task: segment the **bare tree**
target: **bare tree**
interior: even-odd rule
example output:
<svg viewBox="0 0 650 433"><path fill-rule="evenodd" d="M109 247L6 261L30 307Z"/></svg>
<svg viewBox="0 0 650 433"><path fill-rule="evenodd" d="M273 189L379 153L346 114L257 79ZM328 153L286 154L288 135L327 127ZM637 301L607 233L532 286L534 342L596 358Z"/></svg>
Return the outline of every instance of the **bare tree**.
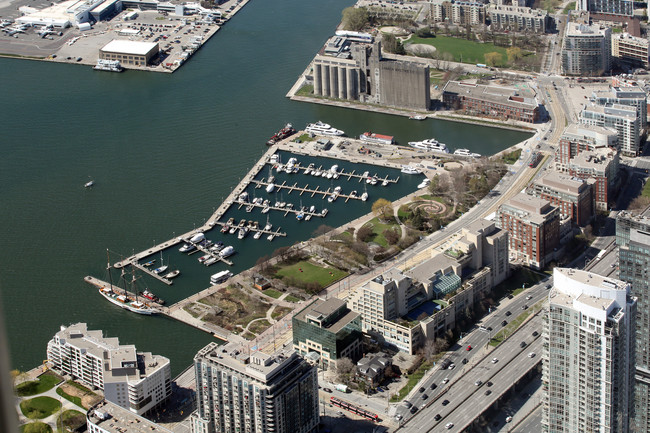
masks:
<svg viewBox="0 0 650 433"><path fill-rule="evenodd" d="M346 384L350 382L355 372L355 365L350 358L345 357L337 361L337 373L339 381Z"/></svg>

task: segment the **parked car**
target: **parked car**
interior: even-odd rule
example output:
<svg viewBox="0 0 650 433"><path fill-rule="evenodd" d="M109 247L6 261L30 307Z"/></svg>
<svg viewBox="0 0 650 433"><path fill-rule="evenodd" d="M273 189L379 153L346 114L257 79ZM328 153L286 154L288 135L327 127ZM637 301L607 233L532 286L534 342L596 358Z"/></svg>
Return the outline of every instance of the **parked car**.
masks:
<svg viewBox="0 0 650 433"><path fill-rule="evenodd" d="M323 388L323 392L324 391L328 393L332 393L332 390L328 388Z"/></svg>
<svg viewBox="0 0 650 433"><path fill-rule="evenodd" d="M506 311L505 316L510 316L511 314L511 312L510 311Z"/></svg>
<svg viewBox="0 0 650 433"><path fill-rule="evenodd" d="M498 360L496 357L492 359L492 363L495 364L499 361Z"/></svg>
<svg viewBox="0 0 650 433"><path fill-rule="evenodd" d="M539 335L538 331L534 331L532 334L533 337L537 337Z"/></svg>
<svg viewBox="0 0 650 433"><path fill-rule="evenodd" d="M505 320L503 320L501 323L502 326L504 327L509 323Z"/></svg>
<svg viewBox="0 0 650 433"><path fill-rule="evenodd" d="M442 405L445 406L449 404L449 400L443 400Z"/></svg>

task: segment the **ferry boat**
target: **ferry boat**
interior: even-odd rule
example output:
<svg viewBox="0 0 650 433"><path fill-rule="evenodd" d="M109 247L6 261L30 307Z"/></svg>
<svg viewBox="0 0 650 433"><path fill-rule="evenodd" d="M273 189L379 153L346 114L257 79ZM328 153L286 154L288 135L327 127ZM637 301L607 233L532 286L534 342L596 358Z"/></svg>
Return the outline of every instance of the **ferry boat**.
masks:
<svg viewBox="0 0 650 433"><path fill-rule="evenodd" d="M392 136L385 135L369 132L364 132L359 137L361 141L372 144L382 144L389 145L394 143L394 137Z"/></svg>
<svg viewBox="0 0 650 433"><path fill-rule="evenodd" d="M409 165L403 165L402 164L401 173L408 174L421 174L421 170L420 170L413 166Z"/></svg>
<svg viewBox="0 0 650 433"><path fill-rule="evenodd" d="M328 136L340 136L344 135L344 131L331 127L331 125L324 123L320 121L315 122L317 123L313 123L306 125L305 132L315 135Z"/></svg>
<svg viewBox="0 0 650 433"><path fill-rule="evenodd" d="M454 151L454 155L465 156L470 157L477 158L481 157L481 155L477 153L473 153L471 152L467 149L458 149Z"/></svg>
<svg viewBox="0 0 650 433"><path fill-rule="evenodd" d="M444 153L449 153L449 150L445 144L439 142L435 139L431 138L426 140L418 141L408 142L409 146L419 149L427 151L439 152Z"/></svg>
<svg viewBox="0 0 650 433"><path fill-rule="evenodd" d="M278 142L296 133L296 131L293 127L291 123L287 123L284 128L280 130L269 139L266 144L270 146L274 145Z"/></svg>
<svg viewBox="0 0 650 433"><path fill-rule="evenodd" d="M98 59L96 64L93 69L102 71L117 72L121 72L124 70L119 61L116 60Z"/></svg>

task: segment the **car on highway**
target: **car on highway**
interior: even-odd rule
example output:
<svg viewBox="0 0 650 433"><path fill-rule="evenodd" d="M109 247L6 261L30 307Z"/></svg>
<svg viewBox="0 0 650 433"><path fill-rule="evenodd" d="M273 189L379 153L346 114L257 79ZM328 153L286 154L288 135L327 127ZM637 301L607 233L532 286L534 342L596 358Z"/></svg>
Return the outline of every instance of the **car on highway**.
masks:
<svg viewBox="0 0 650 433"><path fill-rule="evenodd" d="M412 407L412 403L410 401L406 400L403 403L406 408L410 408Z"/></svg>
<svg viewBox="0 0 650 433"><path fill-rule="evenodd" d="M449 378L444 378L442 381L443 384L447 384L449 382Z"/></svg>
<svg viewBox="0 0 650 433"><path fill-rule="evenodd" d="M426 390L425 389L424 387L420 387L419 390L420 393L422 393Z"/></svg>
<svg viewBox="0 0 650 433"><path fill-rule="evenodd" d="M530 352L528 355L529 358L532 358L536 356L536 353L534 352Z"/></svg>
<svg viewBox="0 0 650 433"><path fill-rule="evenodd" d="M442 418L440 414L436 414L434 417L435 422L436 421L438 421Z"/></svg>
<svg viewBox="0 0 650 433"><path fill-rule="evenodd" d="M526 347L527 343L524 341L523 340L520 344L521 349L522 348Z"/></svg>
<svg viewBox="0 0 650 433"><path fill-rule="evenodd" d="M437 388L437 385L434 383L433 382L430 386L430 389L433 390Z"/></svg>
<svg viewBox="0 0 650 433"><path fill-rule="evenodd" d="M448 368L448 370L451 370L455 368L455 364L453 363L451 363Z"/></svg>
<svg viewBox="0 0 650 433"><path fill-rule="evenodd" d="M467 364L468 362L467 358L463 358L462 363L463 364Z"/></svg>
<svg viewBox="0 0 650 433"><path fill-rule="evenodd" d="M532 299L532 295L528 295L527 297L526 295L526 300L528 300Z"/></svg>
<svg viewBox="0 0 650 433"><path fill-rule="evenodd" d="M472 346L470 345L468 345L466 349L467 351L471 351L472 350Z"/></svg>
<svg viewBox="0 0 650 433"><path fill-rule="evenodd" d="M484 383L480 380L477 380L475 383L475 386L480 386Z"/></svg>
<svg viewBox="0 0 650 433"><path fill-rule="evenodd" d="M450 422L446 424L445 427L447 429L451 429L454 425L454 424Z"/></svg>
<svg viewBox="0 0 650 433"><path fill-rule="evenodd" d="M529 308L527 304L524 304L522 307L523 310L525 310Z"/></svg>
<svg viewBox="0 0 650 433"><path fill-rule="evenodd" d="M506 311L505 316L510 316L511 314L511 312L510 311Z"/></svg>
<svg viewBox="0 0 650 433"><path fill-rule="evenodd" d="M323 388L323 392L324 391L328 393L332 393L332 390L328 388Z"/></svg>
<svg viewBox="0 0 650 433"><path fill-rule="evenodd" d="M442 401L442 405L445 406L449 404L449 400L446 400L446 399Z"/></svg>
<svg viewBox="0 0 650 433"><path fill-rule="evenodd" d="M534 331L532 334L533 337L537 337L539 335L538 331Z"/></svg>
<svg viewBox="0 0 650 433"><path fill-rule="evenodd" d="M428 395L426 393L422 395L422 400L426 400L428 399Z"/></svg>
<svg viewBox="0 0 650 433"><path fill-rule="evenodd" d="M494 357L496 358L493 358L491 362L494 364L496 364L498 362L498 358Z"/></svg>
<svg viewBox="0 0 650 433"><path fill-rule="evenodd" d="M501 323L502 326L504 327L509 323L505 320L503 320Z"/></svg>
<svg viewBox="0 0 650 433"><path fill-rule="evenodd" d="M487 387L490 387L494 384L490 381L488 381L486 384Z"/></svg>
<svg viewBox="0 0 650 433"><path fill-rule="evenodd" d="M486 390L484 394L487 396L489 396L492 392L492 391L488 389L489 390Z"/></svg>
<svg viewBox="0 0 650 433"><path fill-rule="evenodd" d="M410 410L411 415L412 414L415 414L417 412L418 408L416 406L412 406Z"/></svg>

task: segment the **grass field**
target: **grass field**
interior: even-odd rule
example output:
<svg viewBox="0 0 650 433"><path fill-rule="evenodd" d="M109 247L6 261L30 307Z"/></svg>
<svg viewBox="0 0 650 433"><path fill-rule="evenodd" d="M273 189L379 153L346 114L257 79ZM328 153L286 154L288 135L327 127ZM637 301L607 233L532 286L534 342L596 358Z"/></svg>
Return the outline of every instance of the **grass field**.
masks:
<svg viewBox="0 0 650 433"><path fill-rule="evenodd" d="M61 377L52 372L49 371L39 376L37 380L22 383L16 387L16 391L17 395L22 397L40 394L49 390L59 383L63 381Z"/></svg>
<svg viewBox="0 0 650 433"><path fill-rule="evenodd" d="M273 298L278 299L281 295L282 297L282 292L278 291L274 289L268 288L263 291L264 294Z"/></svg>
<svg viewBox="0 0 650 433"><path fill-rule="evenodd" d="M646 182L643 188L641 195L644 197L650 197L650 182Z"/></svg>
<svg viewBox="0 0 650 433"><path fill-rule="evenodd" d="M54 398L41 396L22 401L20 404L21 411L27 418L34 419L43 419L53 414L61 408L61 403Z"/></svg>
<svg viewBox="0 0 650 433"><path fill-rule="evenodd" d="M78 428L85 424L86 421L84 413L74 410L65 410L57 420L57 429L65 431L74 431Z"/></svg>
<svg viewBox="0 0 650 433"><path fill-rule="evenodd" d="M502 47L498 47L491 43L485 44L458 38L443 36L438 36L434 38L420 38L413 35L408 41L415 44L425 44L434 46L442 56L443 53L451 53L454 57L454 61L468 63L485 63L485 59L484 54L492 52L499 52L502 56L502 63L494 66L503 66L508 61L506 48Z"/></svg>
<svg viewBox="0 0 650 433"><path fill-rule="evenodd" d="M314 86L312 85L304 85L304 86L297 90L295 94L297 95L295 96L305 96L309 97L310 96L314 96L313 94Z"/></svg>
<svg viewBox="0 0 650 433"><path fill-rule="evenodd" d="M79 397L70 395L64 391L60 388L57 388L56 393L57 391L57 394L70 401L76 405L80 407L84 407L82 405L81 398Z"/></svg>
<svg viewBox="0 0 650 433"><path fill-rule="evenodd" d="M290 302L296 303L301 301L301 299L292 295L287 295L284 299L285 301Z"/></svg>
<svg viewBox="0 0 650 433"><path fill-rule="evenodd" d="M32 422L34 423L25 424L20 426L20 433L52 433L52 429L49 425L42 422Z"/></svg>
<svg viewBox="0 0 650 433"><path fill-rule="evenodd" d="M562 13L566 15L571 10L575 10L576 8L576 2L569 2L565 8L564 8Z"/></svg>
<svg viewBox="0 0 650 433"><path fill-rule="evenodd" d="M346 272L333 268L326 268L315 265L307 261L301 261L294 264L283 267L277 271L277 275L283 278L288 277L307 283L312 282L317 282L323 287L325 287L337 280L348 275Z"/></svg>
<svg viewBox="0 0 650 433"><path fill-rule="evenodd" d="M276 307L271 314L271 317L275 320L279 320L294 309L287 307L276 306Z"/></svg>
<svg viewBox="0 0 650 433"><path fill-rule="evenodd" d="M249 327L248 330L253 333L258 335L269 327L270 327L270 323L265 319L264 319L252 323Z"/></svg>
<svg viewBox="0 0 650 433"><path fill-rule="evenodd" d="M393 223L391 224L385 224L380 222L377 217L372 219L363 226L365 227L367 226L372 228L372 230L375 235L371 241L385 247L389 246L383 234L384 231L388 229L397 228L401 234L401 229L398 224Z"/></svg>
<svg viewBox="0 0 650 433"><path fill-rule="evenodd" d="M514 151L507 153L503 156L503 160L506 164L510 164L511 165L517 162L521 155L522 151L521 149L515 149Z"/></svg>

